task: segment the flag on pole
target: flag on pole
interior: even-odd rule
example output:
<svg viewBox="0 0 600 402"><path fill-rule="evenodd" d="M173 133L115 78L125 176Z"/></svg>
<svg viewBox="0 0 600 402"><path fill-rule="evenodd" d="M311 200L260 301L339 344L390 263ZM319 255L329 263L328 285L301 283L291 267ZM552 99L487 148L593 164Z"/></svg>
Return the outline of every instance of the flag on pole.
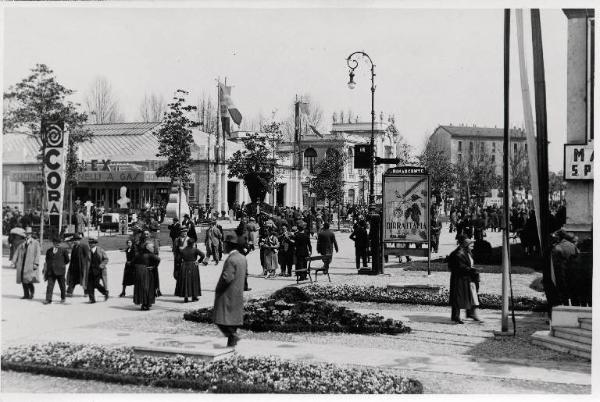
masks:
<svg viewBox="0 0 600 402"><path fill-rule="evenodd" d="M235 106L231 98L231 86L227 86L220 83L219 85L220 95L220 99L221 115L224 116L230 115L234 122L238 125L240 125L242 120L242 116L238 109Z"/></svg>

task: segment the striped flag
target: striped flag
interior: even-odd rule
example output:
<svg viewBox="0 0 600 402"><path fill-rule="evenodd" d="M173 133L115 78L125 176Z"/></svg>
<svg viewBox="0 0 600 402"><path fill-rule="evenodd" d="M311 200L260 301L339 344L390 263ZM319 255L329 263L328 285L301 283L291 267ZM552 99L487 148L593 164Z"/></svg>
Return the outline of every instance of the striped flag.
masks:
<svg viewBox="0 0 600 402"><path fill-rule="evenodd" d="M221 116L225 117L229 114L233 120L237 125L240 125L242 120L242 116L239 110L235 106L231 98L231 86L227 86L223 84L219 83Z"/></svg>

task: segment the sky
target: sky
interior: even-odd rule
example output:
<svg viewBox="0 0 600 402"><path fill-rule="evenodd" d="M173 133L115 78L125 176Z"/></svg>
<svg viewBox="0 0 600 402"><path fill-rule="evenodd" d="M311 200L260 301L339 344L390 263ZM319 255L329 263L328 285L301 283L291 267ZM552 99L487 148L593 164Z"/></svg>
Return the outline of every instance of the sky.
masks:
<svg viewBox="0 0 600 402"><path fill-rule="evenodd" d="M307 94L324 109L323 130L329 131L332 113L350 110L363 121L370 121L370 65L363 60L356 69L356 89L347 89L348 69L345 58L354 51L363 50L370 55L376 66L375 110L377 116L394 114L397 128L409 144L419 152L437 125L460 124L503 127L503 9L401 9L341 8L295 9L117 8L109 5L102 7L5 8L4 13L3 89L24 78L35 63L44 63L54 70L60 83L76 91L72 99L81 102L96 76L105 76L111 83L127 121L139 121L139 106L146 93L157 92L169 100L177 88L189 90L192 102L206 94L216 98L216 84L218 76L233 85L232 98L246 120L255 119L259 114L281 120L287 117L296 94ZM563 143L566 139L566 74L567 18L560 9L542 9L541 16L546 74L550 170L557 171L562 168ZM512 14L510 126L523 126L515 21ZM527 11L525 36L529 74L532 78L531 37Z"/></svg>

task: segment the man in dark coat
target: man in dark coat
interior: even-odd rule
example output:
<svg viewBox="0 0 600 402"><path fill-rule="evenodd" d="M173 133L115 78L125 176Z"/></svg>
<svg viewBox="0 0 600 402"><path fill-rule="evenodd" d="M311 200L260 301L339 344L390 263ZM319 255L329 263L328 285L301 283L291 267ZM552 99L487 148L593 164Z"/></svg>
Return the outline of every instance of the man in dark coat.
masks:
<svg viewBox="0 0 600 402"><path fill-rule="evenodd" d="M225 253L229 254L224 263L221 275L218 281L215 291L214 313L213 318L214 322L228 339L227 347L235 347L239 339L236 333L238 327L243 326L243 297L244 287L247 271L247 261L245 256L238 251L237 236L230 234L226 238L224 243Z"/></svg>
<svg viewBox="0 0 600 402"><path fill-rule="evenodd" d="M71 239L74 243L71 253L70 262L67 277L67 285L66 296L71 298L76 285L81 285L84 290L84 294L87 294L87 279L89 270L90 258L90 251L88 242L79 234L75 234Z"/></svg>
<svg viewBox="0 0 600 402"><path fill-rule="evenodd" d="M95 289L98 289L104 296L106 301L109 297L109 293L107 289L99 283L102 278L108 262L108 257L105 251L101 248L97 246L98 241L94 238L89 238L90 250L90 265L88 274L87 289L90 303L95 303Z"/></svg>
<svg viewBox="0 0 600 402"><path fill-rule="evenodd" d="M173 218L173 223L170 225L168 225L169 232L169 236L172 240L172 244L176 243L175 242L179 237L181 228L181 224L179 222L178 218Z"/></svg>
<svg viewBox="0 0 600 402"><path fill-rule="evenodd" d="M442 225L437 210L434 210L431 216L430 230L431 242L430 247L433 254L438 252L440 233L441 233Z"/></svg>
<svg viewBox="0 0 600 402"><path fill-rule="evenodd" d="M307 224L303 222L305 221L300 221L298 225L299 229L294 238L295 246L296 266L296 270L302 270L306 269L307 265L306 258L312 254L312 247L309 234L306 228ZM299 280L305 280L307 275L305 273L301 273Z"/></svg>
<svg viewBox="0 0 600 402"><path fill-rule="evenodd" d="M46 295L46 299L43 304L48 304L52 303L52 296L56 280L58 282L61 295L61 304L66 301L65 279L66 265L70 260L68 250L65 248L60 247L60 239L56 237L52 239L53 247L48 249L46 253L44 278L48 281Z"/></svg>
<svg viewBox="0 0 600 402"><path fill-rule="evenodd" d="M551 251L552 260L555 277L556 289L558 296L559 302L565 305L569 305L570 294L569 275L576 266L577 259L579 255L579 251L576 245L574 236L561 229L553 234L553 237L559 241L553 247Z"/></svg>
<svg viewBox="0 0 600 402"><path fill-rule="evenodd" d="M188 227L187 237L190 238L194 239L194 243L197 243L198 239L198 238L194 222L191 220L189 214L185 214L182 222L182 226L184 226Z"/></svg>
<svg viewBox="0 0 600 402"><path fill-rule="evenodd" d="M360 261L362 258L363 268L368 268L367 261L367 255L369 244L369 239L368 234L366 228L366 221L360 220L358 224L350 236L350 239L355 242L355 254L356 270L360 269Z"/></svg>
<svg viewBox="0 0 600 402"><path fill-rule="evenodd" d="M452 310L451 315L451 320L459 325L464 323L460 318L460 309L467 309L467 316L479 321L476 310L478 303L475 286L476 272L473 267L473 258L471 255L471 250L473 243L467 236L462 234L458 236L458 247L448 256L448 265L451 272L450 281L450 292L449 299Z"/></svg>
<svg viewBox="0 0 600 402"><path fill-rule="evenodd" d="M317 250L323 257L324 267L326 273L332 260L333 251L338 252L338 247L334 233L330 230L330 226L329 222L323 222L323 229L318 233L317 242Z"/></svg>

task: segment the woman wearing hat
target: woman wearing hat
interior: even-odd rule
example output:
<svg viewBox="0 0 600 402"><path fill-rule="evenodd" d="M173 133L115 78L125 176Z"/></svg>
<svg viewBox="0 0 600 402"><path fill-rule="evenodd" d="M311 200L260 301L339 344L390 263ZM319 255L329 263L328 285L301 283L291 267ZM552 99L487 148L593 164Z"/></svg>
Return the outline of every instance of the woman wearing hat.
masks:
<svg viewBox="0 0 600 402"><path fill-rule="evenodd" d="M188 298L191 298L193 302L198 301L198 298L201 294L201 284L198 263L203 261L205 259L205 255L202 251L195 247L195 239L188 237L186 241L186 247L182 249L180 253L181 263L179 271L177 275L176 281L175 296L184 297L184 303L188 303Z"/></svg>
<svg viewBox="0 0 600 402"><path fill-rule="evenodd" d="M458 247L448 256L448 265L451 272L450 281L450 290L449 301L452 309L451 316L451 320L459 325L464 323L460 318L460 309L467 309L466 315L476 321L481 321L477 315L477 307L479 304L477 294L475 281L478 274L474 267L474 262L471 251L474 243L468 237L463 234L457 235Z"/></svg>
<svg viewBox="0 0 600 402"><path fill-rule="evenodd" d="M143 250L135 256L132 262L135 269L135 279L133 301L136 305L141 305L141 310L149 310L150 306L154 304L156 295L155 290L154 278L153 270L157 269L161 259L154 254L154 246L152 242L147 242Z"/></svg>
<svg viewBox="0 0 600 402"><path fill-rule="evenodd" d="M119 297L125 297L125 291L127 286L135 285L135 268L132 263L136 253L131 239L128 239L126 243L126 248L125 252L126 258L126 262L124 268L123 278L122 283L122 291Z"/></svg>
<svg viewBox="0 0 600 402"><path fill-rule="evenodd" d="M26 240L20 244L18 248L15 251L12 261L16 269L17 278L16 279L17 284L22 284L24 295L21 299L33 299L35 290L34 287L34 283L39 283L38 272L40 253L40 245L38 241L32 237L33 232L31 227L27 227L25 230Z"/></svg>
<svg viewBox="0 0 600 402"><path fill-rule="evenodd" d="M280 246L279 240L276 235L276 230L275 226L271 224L266 229L266 236L262 239L261 243L261 247L264 251L264 260L265 278L274 277L278 266L278 250Z"/></svg>

